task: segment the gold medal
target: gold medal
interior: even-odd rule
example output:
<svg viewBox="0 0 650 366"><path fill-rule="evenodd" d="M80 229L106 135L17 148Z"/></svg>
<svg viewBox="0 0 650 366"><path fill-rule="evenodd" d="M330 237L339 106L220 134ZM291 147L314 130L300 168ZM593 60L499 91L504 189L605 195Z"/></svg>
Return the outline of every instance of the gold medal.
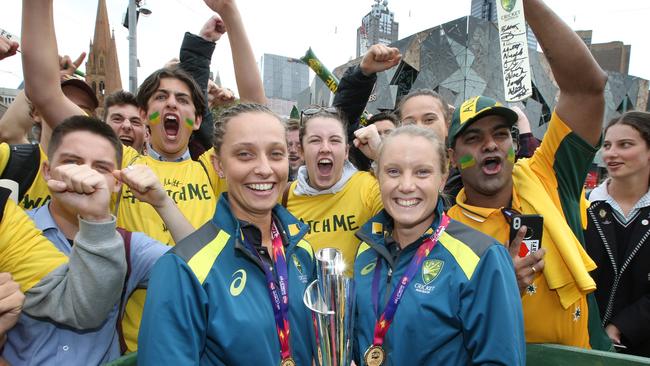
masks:
<svg viewBox="0 0 650 366"><path fill-rule="evenodd" d="M385 352L382 346L377 345L373 345L367 349L364 355L365 366L380 366L384 364L385 358Z"/></svg>
<svg viewBox="0 0 650 366"><path fill-rule="evenodd" d="M289 357L282 360L280 366L296 366L296 364L293 358Z"/></svg>

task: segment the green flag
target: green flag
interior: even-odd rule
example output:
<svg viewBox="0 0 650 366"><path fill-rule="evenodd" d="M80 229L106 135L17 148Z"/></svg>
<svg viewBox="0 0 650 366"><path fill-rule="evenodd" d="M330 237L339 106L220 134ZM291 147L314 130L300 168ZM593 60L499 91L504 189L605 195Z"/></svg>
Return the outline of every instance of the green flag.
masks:
<svg viewBox="0 0 650 366"><path fill-rule="evenodd" d="M332 93L336 93L338 88L339 81L334 74L329 71L321 62L314 53L310 47L305 54L300 60L309 66L316 74L328 87ZM360 118L360 122L363 127L367 125L368 114L365 110Z"/></svg>
<svg viewBox="0 0 650 366"><path fill-rule="evenodd" d="M296 120L300 118L300 113L296 106L297 105L294 105L290 113L290 118L292 119L296 119Z"/></svg>

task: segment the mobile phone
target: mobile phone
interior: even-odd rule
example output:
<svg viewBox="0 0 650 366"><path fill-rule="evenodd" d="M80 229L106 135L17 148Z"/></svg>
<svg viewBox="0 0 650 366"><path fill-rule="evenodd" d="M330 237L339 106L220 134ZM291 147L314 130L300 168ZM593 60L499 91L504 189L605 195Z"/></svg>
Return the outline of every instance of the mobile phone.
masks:
<svg viewBox="0 0 650 366"><path fill-rule="evenodd" d="M519 214L513 216L510 227L510 241L513 240L521 226L527 226L527 231L521 244L519 251L519 256L524 257L535 252L541 248L543 231L543 217L538 214Z"/></svg>
<svg viewBox="0 0 650 366"><path fill-rule="evenodd" d="M613 343L613 345L616 349L621 350L625 350L628 348L625 345L621 344L617 344Z"/></svg>

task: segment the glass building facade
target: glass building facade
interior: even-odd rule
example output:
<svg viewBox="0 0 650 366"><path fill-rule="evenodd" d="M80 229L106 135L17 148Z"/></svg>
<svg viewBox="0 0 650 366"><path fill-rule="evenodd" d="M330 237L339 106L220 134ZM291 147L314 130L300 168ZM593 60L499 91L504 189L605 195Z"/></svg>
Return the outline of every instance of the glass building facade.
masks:
<svg viewBox="0 0 650 366"><path fill-rule="evenodd" d="M456 106L472 96L483 95L499 100L504 100L504 92L499 45L499 34L495 24L475 17L463 17L452 21L420 32L390 44L399 49L403 57L399 65L383 72L377 73L377 81L366 107L367 112L374 113L383 110L392 110L411 89L428 88L437 91L447 103ZM532 78L533 95L520 105L531 122L531 127L535 136L541 138L545 132L553 110L556 104L559 90L550 71L550 67L543 53L530 50L529 56ZM620 115L624 111L633 109L646 110L649 97L649 81L641 78L616 72L609 71L605 94L605 113L603 122ZM334 69L335 75L340 78L347 68L359 62L359 58Z"/></svg>
<svg viewBox="0 0 650 366"><path fill-rule="evenodd" d="M262 58L262 76L265 93L268 98L279 99L291 101L295 101L299 93L309 86L309 73L308 66L296 59L272 54L264 54Z"/></svg>

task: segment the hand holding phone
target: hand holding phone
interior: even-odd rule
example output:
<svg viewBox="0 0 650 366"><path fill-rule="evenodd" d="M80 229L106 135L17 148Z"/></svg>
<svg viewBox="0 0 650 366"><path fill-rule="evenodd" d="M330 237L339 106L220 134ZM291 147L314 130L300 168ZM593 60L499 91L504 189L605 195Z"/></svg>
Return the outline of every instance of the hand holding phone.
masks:
<svg viewBox="0 0 650 366"><path fill-rule="evenodd" d="M519 254L522 249L523 241L528 231L526 226L522 224L516 232L515 238L514 236L507 245L513 264L519 290L521 295L523 295L530 290L530 286L534 281L536 277L542 274L545 266L543 258L545 253L545 248L540 248L535 252L521 258Z"/></svg>
<svg viewBox="0 0 650 366"><path fill-rule="evenodd" d="M514 239L517 233L522 226L526 226L527 230L519 248L519 257L524 257L541 249L543 230L543 216L536 214L517 214L512 217L510 228L510 242Z"/></svg>

